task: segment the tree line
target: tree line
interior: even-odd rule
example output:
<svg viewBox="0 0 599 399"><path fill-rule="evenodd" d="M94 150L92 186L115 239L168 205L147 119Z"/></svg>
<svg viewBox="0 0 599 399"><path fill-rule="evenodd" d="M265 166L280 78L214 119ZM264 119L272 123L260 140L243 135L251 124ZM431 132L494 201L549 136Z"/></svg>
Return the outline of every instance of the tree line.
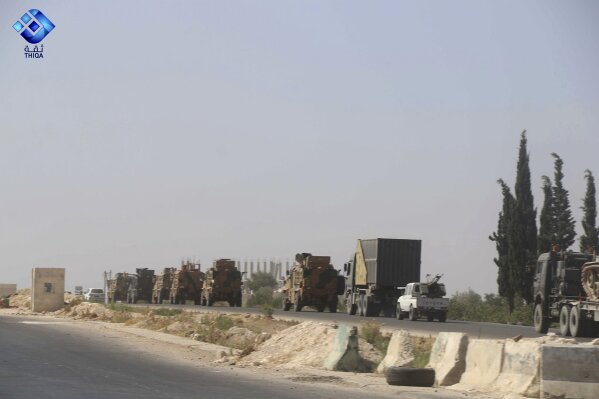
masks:
<svg viewBox="0 0 599 399"><path fill-rule="evenodd" d="M537 213L531 188L531 179L527 146L526 129L521 134L516 173L516 179L513 192L503 179L498 179L503 199L502 208L499 214L497 228L489 237L496 244L497 256L493 259L498 268L497 282L499 295L507 300L511 312L517 301L524 301L530 304L532 300L533 268L540 253L548 252L555 246L564 251L569 249L574 244L576 236L575 223L570 207L569 194L564 185L563 160L558 154L552 153L554 164L553 181L546 175L542 175L542 186L544 197L543 204L539 217L539 226L537 230ZM599 230L596 225L597 209L594 176L588 168L584 173L586 183L586 194L582 202L583 217L581 222L584 233L579 239L581 252L593 252L599 248Z"/></svg>

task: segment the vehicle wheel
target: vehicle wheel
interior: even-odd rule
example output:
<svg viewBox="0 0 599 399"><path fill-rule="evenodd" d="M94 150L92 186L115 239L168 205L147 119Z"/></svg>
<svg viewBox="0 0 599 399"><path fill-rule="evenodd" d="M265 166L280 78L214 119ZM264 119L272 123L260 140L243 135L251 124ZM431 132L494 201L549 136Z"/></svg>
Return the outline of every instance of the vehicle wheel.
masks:
<svg viewBox="0 0 599 399"><path fill-rule="evenodd" d="M297 295L295 300L294 307L294 311L299 312L302 310L303 304L302 306L300 295Z"/></svg>
<svg viewBox="0 0 599 399"><path fill-rule="evenodd" d="M401 313L401 308L399 304L397 304L396 309L396 318L399 320L403 320L404 316L402 312Z"/></svg>
<svg viewBox="0 0 599 399"><path fill-rule="evenodd" d="M363 317L364 315L364 294L363 296L362 294L358 296L357 311L359 316Z"/></svg>
<svg viewBox="0 0 599 399"><path fill-rule="evenodd" d="M559 326L560 332L562 336L570 336L570 330L569 326L570 320L570 311L568 306L564 305L561 309L559 315Z"/></svg>
<svg viewBox="0 0 599 399"><path fill-rule="evenodd" d="M543 309L542 303L537 303L534 308L533 319L535 331L544 334L548 332L549 326L549 319L547 318Z"/></svg>
<svg viewBox="0 0 599 399"><path fill-rule="evenodd" d="M372 314L372 304L370 300L369 302L369 297L365 296L364 295L363 302L364 303L363 308L364 316L366 317L370 317Z"/></svg>
<svg viewBox="0 0 599 399"><path fill-rule="evenodd" d="M572 337L582 337L586 335L586 320L582 316L579 306L573 306L570 311L569 324L570 333Z"/></svg>
<svg viewBox="0 0 599 399"><path fill-rule="evenodd" d="M355 315L357 311L357 305L351 302L351 298L348 298L346 301L346 308L347 314L351 315Z"/></svg>
<svg viewBox="0 0 599 399"><path fill-rule="evenodd" d="M338 299L336 296L335 298L330 301L329 300L328 306L329 312L332 313L337 313Z"/></svg>
<svg viewBox="0 0 599 399"><path fill-rule="evenodd" d="M447 316L447 311L444 311L440 313L438 317L439 322L446 322Z"/></svg>
<svg viewBox="0 0 599 399"><path fill-rule="evenodd" d="M413 309L412 305L410 305L409 310L409 320L414 321L418 320L417 319L417 311L414 309Z"/></svg>
<svg viewBox="0 0 599 399"><path fill-rule="evenodd" d="M434 369L430 368L395 367L389 367L386 371L386 380L389 385L417 386L422 387L431 387L434 383L435 377L435 373Z"/></svg>
<svg viewBox="0 0 599 399"><path fill-rule="evenodd" d="M434 321L434 314L429 312L427 315L427 321L430 322Z"/></svg>

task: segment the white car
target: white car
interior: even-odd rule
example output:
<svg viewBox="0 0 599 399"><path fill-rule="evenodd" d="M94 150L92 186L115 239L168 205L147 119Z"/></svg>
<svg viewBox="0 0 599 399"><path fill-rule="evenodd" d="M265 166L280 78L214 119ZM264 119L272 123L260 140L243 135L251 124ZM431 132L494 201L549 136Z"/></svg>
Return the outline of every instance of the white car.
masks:
<svg viewBox="0 0 599 399"><path fill-rule="evenodd" d="M104 292L102 288L90 288L85 291L85 292L83 296L85 301L104 301L104 296L105 298Z"/></svg>

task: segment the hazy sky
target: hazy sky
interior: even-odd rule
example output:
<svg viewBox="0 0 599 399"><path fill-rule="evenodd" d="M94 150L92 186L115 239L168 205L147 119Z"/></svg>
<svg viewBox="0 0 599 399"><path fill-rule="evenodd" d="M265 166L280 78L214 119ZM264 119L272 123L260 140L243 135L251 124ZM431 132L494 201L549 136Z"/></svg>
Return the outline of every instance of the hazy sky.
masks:
<svg viewBox="0 0 599 399"><path fill-rule="evenodd" d="M354 250L357 238L415 238L423 240L423 274L441 272L450 292L472 288L479 292L496 292L495 247L487 237L495 229L502 198L496 180L502 176L513 186L520 132L527 128L536 205L542 206L541 175L553 173L553 150L564 158L565 183L580 233L581 201L585 191L584 170L590 167L599 178L599 3L592 1L367 1L34 1L1 1L0 10L0 282L30 286L31 267L66 267L67 285L101 286L102 270L133 271L135 267L161 268L178 264L182 258L195 257L205 266L217 257L290 259L297 251L331 256L338 269ZM44 41L44 60L24 59L23 47L27 44L11 26L29 8L40 8L57 26Z"/></svg>

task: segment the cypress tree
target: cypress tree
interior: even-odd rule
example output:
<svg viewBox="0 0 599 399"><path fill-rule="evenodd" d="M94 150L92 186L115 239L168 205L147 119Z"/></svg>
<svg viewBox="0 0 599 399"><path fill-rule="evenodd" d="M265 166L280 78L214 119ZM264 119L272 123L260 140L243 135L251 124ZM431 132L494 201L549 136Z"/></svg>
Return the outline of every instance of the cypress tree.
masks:
<svg viewBox="0 0 599 399"><path fill-rule="evenodd" d="M514 306L515 288L511 281L510 260L510 237L512 229L512 223L515 205L515 200L509 188L501 178L497 181L502 189L503 201L502 210L499 215L497 230L488 238L496 243L497 255L494 261L498 268L498 274L497 279L499 295L507 299L511 311Z"/></svg>
<svg viewBox="0 0 599 399"><path fill-rule="evenodd" d="M543 184L544 201L540 216L540 222L538 240L538 249L539 253L549 252L553 243L554 229L553 204L552 183L548 176L542 176Z"/></svg>
<svg viewBox="0 0 599 399"><path fill-rule="evenodd" d="M563 160L556 153L552 153L551 155L555 158L554 185L552 188L555 229L554 234L554 243L559 245L560 250L567 250L574 242L576 234L575 231L575 222L572 216L568 196L568 192L563 186L562 180L564 176L563 171Z"/></svg>
<svg viewBox="0 0 599 399"><path fill-rule="evenodd" d="M584 233L580 238L580 249L582 253L592 249L599 252L599 230L596 226L596 219L597 215L596 200L595 196L596 192L593 173L589 170L585 170L585 178L587 182L586 194L583 200L583 206L581 207L584 213L582 223Z"/></svg>
<svg viewBox="0 0 599 399"><path fill-rule="evenodd" d="M532 283L533 275L529 270L528 266L535 263L535 259L537 254L537 237L536 210L534 207L534 199L532 194L529 161L529 155L527 151L526 129L521 134L517 172L515 187L515 204L513 226L513 254L512 281L516 285L517 293L529 303L532 297Z"/></svg>

